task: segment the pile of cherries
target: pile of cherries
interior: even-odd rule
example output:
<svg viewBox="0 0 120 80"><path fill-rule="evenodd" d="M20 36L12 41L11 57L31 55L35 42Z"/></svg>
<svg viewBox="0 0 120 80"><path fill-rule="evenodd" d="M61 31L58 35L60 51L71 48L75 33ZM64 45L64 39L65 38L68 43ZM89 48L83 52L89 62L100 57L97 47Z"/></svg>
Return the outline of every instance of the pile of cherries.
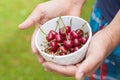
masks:
<svg viewBox="0 0 120 80"><path fill-rule="evenodd" d="M71 26L66 26L59 28L59 31L57 32L54 30L50 30L48 34L46 34L46 38L47 42L45 43L44 44L45 49L44 51L49 54L56 55L65 55L75 52L73 51L77 51L79 49L87 42L88 38L88 32L84 32L81 28L75 30L71 30Z"/></svg>

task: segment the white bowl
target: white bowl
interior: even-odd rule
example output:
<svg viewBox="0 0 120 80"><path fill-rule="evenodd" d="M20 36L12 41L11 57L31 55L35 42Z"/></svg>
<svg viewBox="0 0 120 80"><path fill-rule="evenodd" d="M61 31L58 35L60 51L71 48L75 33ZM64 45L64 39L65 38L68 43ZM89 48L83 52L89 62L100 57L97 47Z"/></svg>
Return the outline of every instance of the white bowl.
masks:
<svg viewBox="0 0 120 80"><path fill-rule="evenodd" d="M89 24L87 22L86 25L84 27L83 31L88 32L89 37L87 41L80 49L76 51L71 54L66 55L62 56L55 56L48 54L43 51L43 47L41 46L40 46L42 42L46 40L46 36L39 30L38 31L35 38L35 44L37 48L38 49L41 56L47 61L53 62L57 64L64 65L70 65L75 64L79 62L84 58L90 42L92 36L92 32ZM81 27L82 27L82 25L86 22L84 19L74 16L61 16L62 20L64 21L65 25L70 25L70 21L72 17L72 30L76 29L75 30ZM51 30L55 30L56 26L56 21L58 21L59 17L52 19L48 21L44 24L41 26L41 29L46 33L47 33ZM60 26L63 26L62 22L60 20Z"/></svg>

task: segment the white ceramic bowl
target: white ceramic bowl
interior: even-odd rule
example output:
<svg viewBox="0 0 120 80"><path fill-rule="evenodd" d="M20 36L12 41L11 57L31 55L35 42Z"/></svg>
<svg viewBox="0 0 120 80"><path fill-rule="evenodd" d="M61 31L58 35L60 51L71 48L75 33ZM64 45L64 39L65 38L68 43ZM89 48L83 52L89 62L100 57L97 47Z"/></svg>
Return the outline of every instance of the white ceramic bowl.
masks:
<svg viewBox="0 0 120 80"><path fill-rule="evenodd" d="M66 55L62 56L55 56L48 54L43 51L43 47L39 45L42 43L44 43L42 42L46 40L46 39L45 35L39 30L38 31L35 38L35 44L40 53L40 54L46 61L50 61L61 65L68 65L75 64L79 62L84 58L90 42L92 35L91 29L89 24L87 23L84 27L83 31L88 32L89 37L86 43L78 50L71 54ZM82 26L86 21L81 18L74 16L61 16L62 20L64 21L65 25L70 25L70 21L72 17L72 30L76 29L75 30L81 27L82 27ZM56 21L58 21L59 17L52 19L48 21L44 24L41 26L41 29L46 33L47 33L51 30L55 30L56 26ZM60 23L59 23L62 28L63 25L61 21L60 20Z"/></svg>

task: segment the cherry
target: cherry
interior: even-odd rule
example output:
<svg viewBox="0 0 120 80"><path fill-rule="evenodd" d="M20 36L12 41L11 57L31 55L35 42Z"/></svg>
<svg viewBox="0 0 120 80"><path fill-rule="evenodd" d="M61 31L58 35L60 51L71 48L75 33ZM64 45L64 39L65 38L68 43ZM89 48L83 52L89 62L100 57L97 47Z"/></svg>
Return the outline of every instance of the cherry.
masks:
<svg viewBox="0 0 120 80"><path fill-rule="evenodd" d="M82 47L80 46L76 46L75 48L74 46L74 51L76 51L80 49Z"/></svg>
<svg viewBox="0 0 120 80"><path fill-rule="evenodd" d="M49 30L51 31L48 33L50 33L54 36L57 34L59 34L53 30Z"/></svg>
<svg viewBox="0 0 120 80"><path fill-rule="evenodd" d="M53 41L49 43L50 49L52 51L56 51L58 48L59 47L57 42L55 41Z"/></svg>
<svg viewBox="0 0 120 80"><path fill-rule="evenodd" d="M65 28L66 30L66 34L70 33L71 31L71 27L70 26L66 26Z"/></svg>
<svg viewBox="0 0 120 80"><path fill-rule="evenodd" d="M63 43L64 46L68 48L72 48L73 46L73 41L71 40L65 40Z"/></svg>
<svg viewBox="0 0 120 80"><path fill-rule="evenodd" d="M49 30L51 31L47 34L46 38L48 42L54 39L55 37L56 34L57 36L57 32L56 32L52 30Z"/></svg>
<svg viewBox="0 0 120 80"><path fill-rule="evenodd" d="M85 44L87 42L88 38L86 37L82 37L79 39L82 44Z"/></svg>
<svg viewBox="0 0 120 80"><path fill-rule="evenodd" d="M70 33L72 34L74 38L79 38L80 36L80 34L79 36L75 30L74 30Z"/></svg>
<svg viewBox="0 0 120 80"><path fill-rule="evenodd" d="M66 35L64 27L63 27L59 29L59 34L64 37L66 36Z"/></svg>
<svg viewBox="0 0 120 80"><path fill-rule="evenodd" d="M56 34L58 35L55 35L55 38L58 43L64 42L63 41L63 39L61 35L60 34Z"/></svg>
<svg viewBox="0 0 120 80"><path fill-rule="evenodd" d="M79 46L80 44L80 42L78 38L75 38L73 41L74 46Z"/></svg>
<svg viewBox="0 0 120 80"><path fill-rule="evenodd" d="M48 42L54 39L54 36L50 33L48 33L46 37L46 39Z"/></svg>
<svg viewBox="0 0 120 80"><path fill-rule="evenodd" d="M72 33L68 33L67 38L67 39L72 40L75 38L73 36Z"/></svg>
<svg viewBox="0 0 120 80"><path fill-rule="evenodd" d="M82 29L77 29L76 32L79 36L80 35L81 38L83 35L84 34Z"/></svg>

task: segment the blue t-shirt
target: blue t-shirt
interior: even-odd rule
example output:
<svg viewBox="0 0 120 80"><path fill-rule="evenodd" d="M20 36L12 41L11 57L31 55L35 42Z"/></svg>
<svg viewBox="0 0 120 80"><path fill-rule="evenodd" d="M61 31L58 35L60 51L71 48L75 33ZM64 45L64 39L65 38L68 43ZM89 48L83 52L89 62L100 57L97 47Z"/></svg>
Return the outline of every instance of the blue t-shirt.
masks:
<svg viewBox="0 0 120 80"><path fill-rule="evenodd" d="M120 8L120 0L98 0L97 3L97 4L101 10L104 17L108 22L112 22L111 21L114 17Z"/></svg>

